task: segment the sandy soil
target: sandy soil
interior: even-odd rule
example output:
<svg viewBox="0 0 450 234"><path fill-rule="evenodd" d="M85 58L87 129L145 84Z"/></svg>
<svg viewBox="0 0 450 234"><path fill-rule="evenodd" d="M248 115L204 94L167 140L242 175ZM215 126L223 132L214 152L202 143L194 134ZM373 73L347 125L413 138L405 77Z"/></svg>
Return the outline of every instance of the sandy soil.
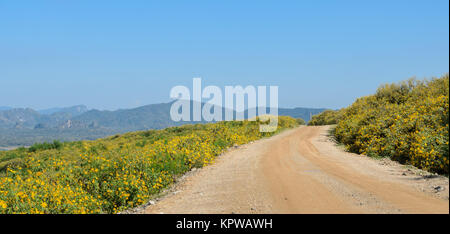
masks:
<svg viewBox="0 0 450 234"><path fill-rule="evenodd" d="M386 159L380 160L345 152L334 144L327 135L329 126L320 127L301 127L286 131L278 135L236 148L218 157L215 164L189 173L181 178L161 199L142 209L139 213L311 213L449 213L449 178L433 175Z"/></svg>

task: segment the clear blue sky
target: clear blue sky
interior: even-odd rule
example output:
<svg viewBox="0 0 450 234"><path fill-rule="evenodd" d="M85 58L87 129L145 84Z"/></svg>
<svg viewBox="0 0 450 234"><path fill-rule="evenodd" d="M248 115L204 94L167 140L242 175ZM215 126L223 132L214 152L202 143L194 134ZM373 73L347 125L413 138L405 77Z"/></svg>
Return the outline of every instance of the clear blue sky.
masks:
<svg viewBox="0 0 450 234"><path fill-rule="evenodd" d="M449 71L449 0L395 1L218 1L69 1L0 1L0 106L43 108L84 104L91 108L108 109L127 108L147 104L169 101L169 90L176 85L191 85L192 77L202 77L205 85L279 85L280 106L287 107L295 106L340 108L351 104L357 97L373 93L380 84L402 80L414 76L420 78L441 75Z"/></svg>

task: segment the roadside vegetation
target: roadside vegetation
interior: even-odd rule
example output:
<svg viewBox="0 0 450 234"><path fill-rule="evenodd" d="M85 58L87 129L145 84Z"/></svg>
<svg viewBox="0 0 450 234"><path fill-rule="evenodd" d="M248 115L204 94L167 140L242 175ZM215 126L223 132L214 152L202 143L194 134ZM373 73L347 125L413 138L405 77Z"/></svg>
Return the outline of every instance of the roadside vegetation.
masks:
<svg viewBox="0 0 450 234"><path fill-rule="evenodd" d="M116 213L145 203L153 196L174 182L176 177L194 168L199 168L213 163L215 158L231 146L244 144L276 133L259 133L259 121L234 121L205 124L188 125L160 130L155 130L136 132L113 136L93 141L57 142L42 144L37 144L29 148L20 148L15 150L0 152L0 213ZM297 120L290 117L279 117L279 127L277 131L298 126Z"/></svg>
<svg viewBox="0 0 450 234"><path fill-rule="evenodd" d="M296 118L297 124L300 125L305 125L306 123L304 119L300 118Z"/></svg>
<svg viewBox="0 0 450 234"><path fill-rule="evenodd" d="M337 123L333 133L337 141L344 144L349 151L376 157L389 157L402 163L410 164L427 171L449 175L449 78L448 74L440 78L435 78L428 80L420 80L412 79L394 84L387 84L380 87L375 94L357 99L351 106L332 113L324 113L313 117L312 125Z"/></svg>
<svg viewBox="0 0 450 234"><path fill-rule="evenodd" d="M330 125L332 125L337 124L337 123L341 117L342 111L340 110L325 110L325 111L317 115L312 116L311 120L308 123L309 126Z"/></svg>

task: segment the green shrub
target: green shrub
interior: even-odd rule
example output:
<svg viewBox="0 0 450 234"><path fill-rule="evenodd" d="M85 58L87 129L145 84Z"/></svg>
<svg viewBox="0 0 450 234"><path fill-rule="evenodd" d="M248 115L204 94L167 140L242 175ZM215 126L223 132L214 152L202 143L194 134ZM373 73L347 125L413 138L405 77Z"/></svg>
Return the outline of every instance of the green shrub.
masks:
<svg viewBox="0 0 450 234"><path fill-rule="evenodd" d="M306 124L305 120L304 120L301 118L296 118L297 124L300 125L305 125Z"/></svg>
<svg viewBox="0 0 450 234"><path fill-rule="evenodd" d="M336 139L345 145L349 151L369 155L386 156L403 163L408 163L428 171L445 174L449 174L449 78L448 74L442 77L423 81L412 79L395 84L381 86L374 95L359 98L350 107L343 109L334 132Z"/></svg>
<svg viewBox="0 0 450 234"><path fill-rule="evenodd" d="M333 125L337 123L341 117L342 110L337 111L335 110L325 110L325 111L319 114L312 116L311 120L308 123L308 125L312 126L327 125Z"/></svg>
<svg viewBox="0 0 450 234"><path fill-rule="evenodd" d="M43 142L45 143L38 143L34 144L30 147L28 149L29 152L33 152L52 149L57 149L61 148L62 144L62 143L56 140L51 143Z"/></svg>

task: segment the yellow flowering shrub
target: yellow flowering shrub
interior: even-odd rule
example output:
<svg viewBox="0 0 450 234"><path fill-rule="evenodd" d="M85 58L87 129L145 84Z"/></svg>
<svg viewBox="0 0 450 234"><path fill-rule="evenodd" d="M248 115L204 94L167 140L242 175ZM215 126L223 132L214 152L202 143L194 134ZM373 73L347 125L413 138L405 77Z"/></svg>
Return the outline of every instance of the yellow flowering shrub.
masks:
<svg viewBox="0 0 450 234"><path fill-rule="evenodd" d="M350 151L374 156L387 156L403 163L408 163L424 170L445 174L449 174L449 78L448 74L443 77L420 81L413 79L396 84L384 85L377 90L376 94L360 98L349 107L341 110L341 117L334 131L337 140L345 144Z"/></svg>
<svg viewBox="0 0 450 234"><path fill-rule="evenodd" d="M92 141L85 141L62 143L56 147L35 147L31 149L22 148L0 153L0 213L116 213L145 203L153 196L172 183L176 177L195 167L199 168L214 162L215 157L231 146L244 144L275 133L259 133L259 121L233 121L207 124L188 125L163 129L129 133ZM297 121L289 117L279 117L279 130L297 126Z"/></svg>

